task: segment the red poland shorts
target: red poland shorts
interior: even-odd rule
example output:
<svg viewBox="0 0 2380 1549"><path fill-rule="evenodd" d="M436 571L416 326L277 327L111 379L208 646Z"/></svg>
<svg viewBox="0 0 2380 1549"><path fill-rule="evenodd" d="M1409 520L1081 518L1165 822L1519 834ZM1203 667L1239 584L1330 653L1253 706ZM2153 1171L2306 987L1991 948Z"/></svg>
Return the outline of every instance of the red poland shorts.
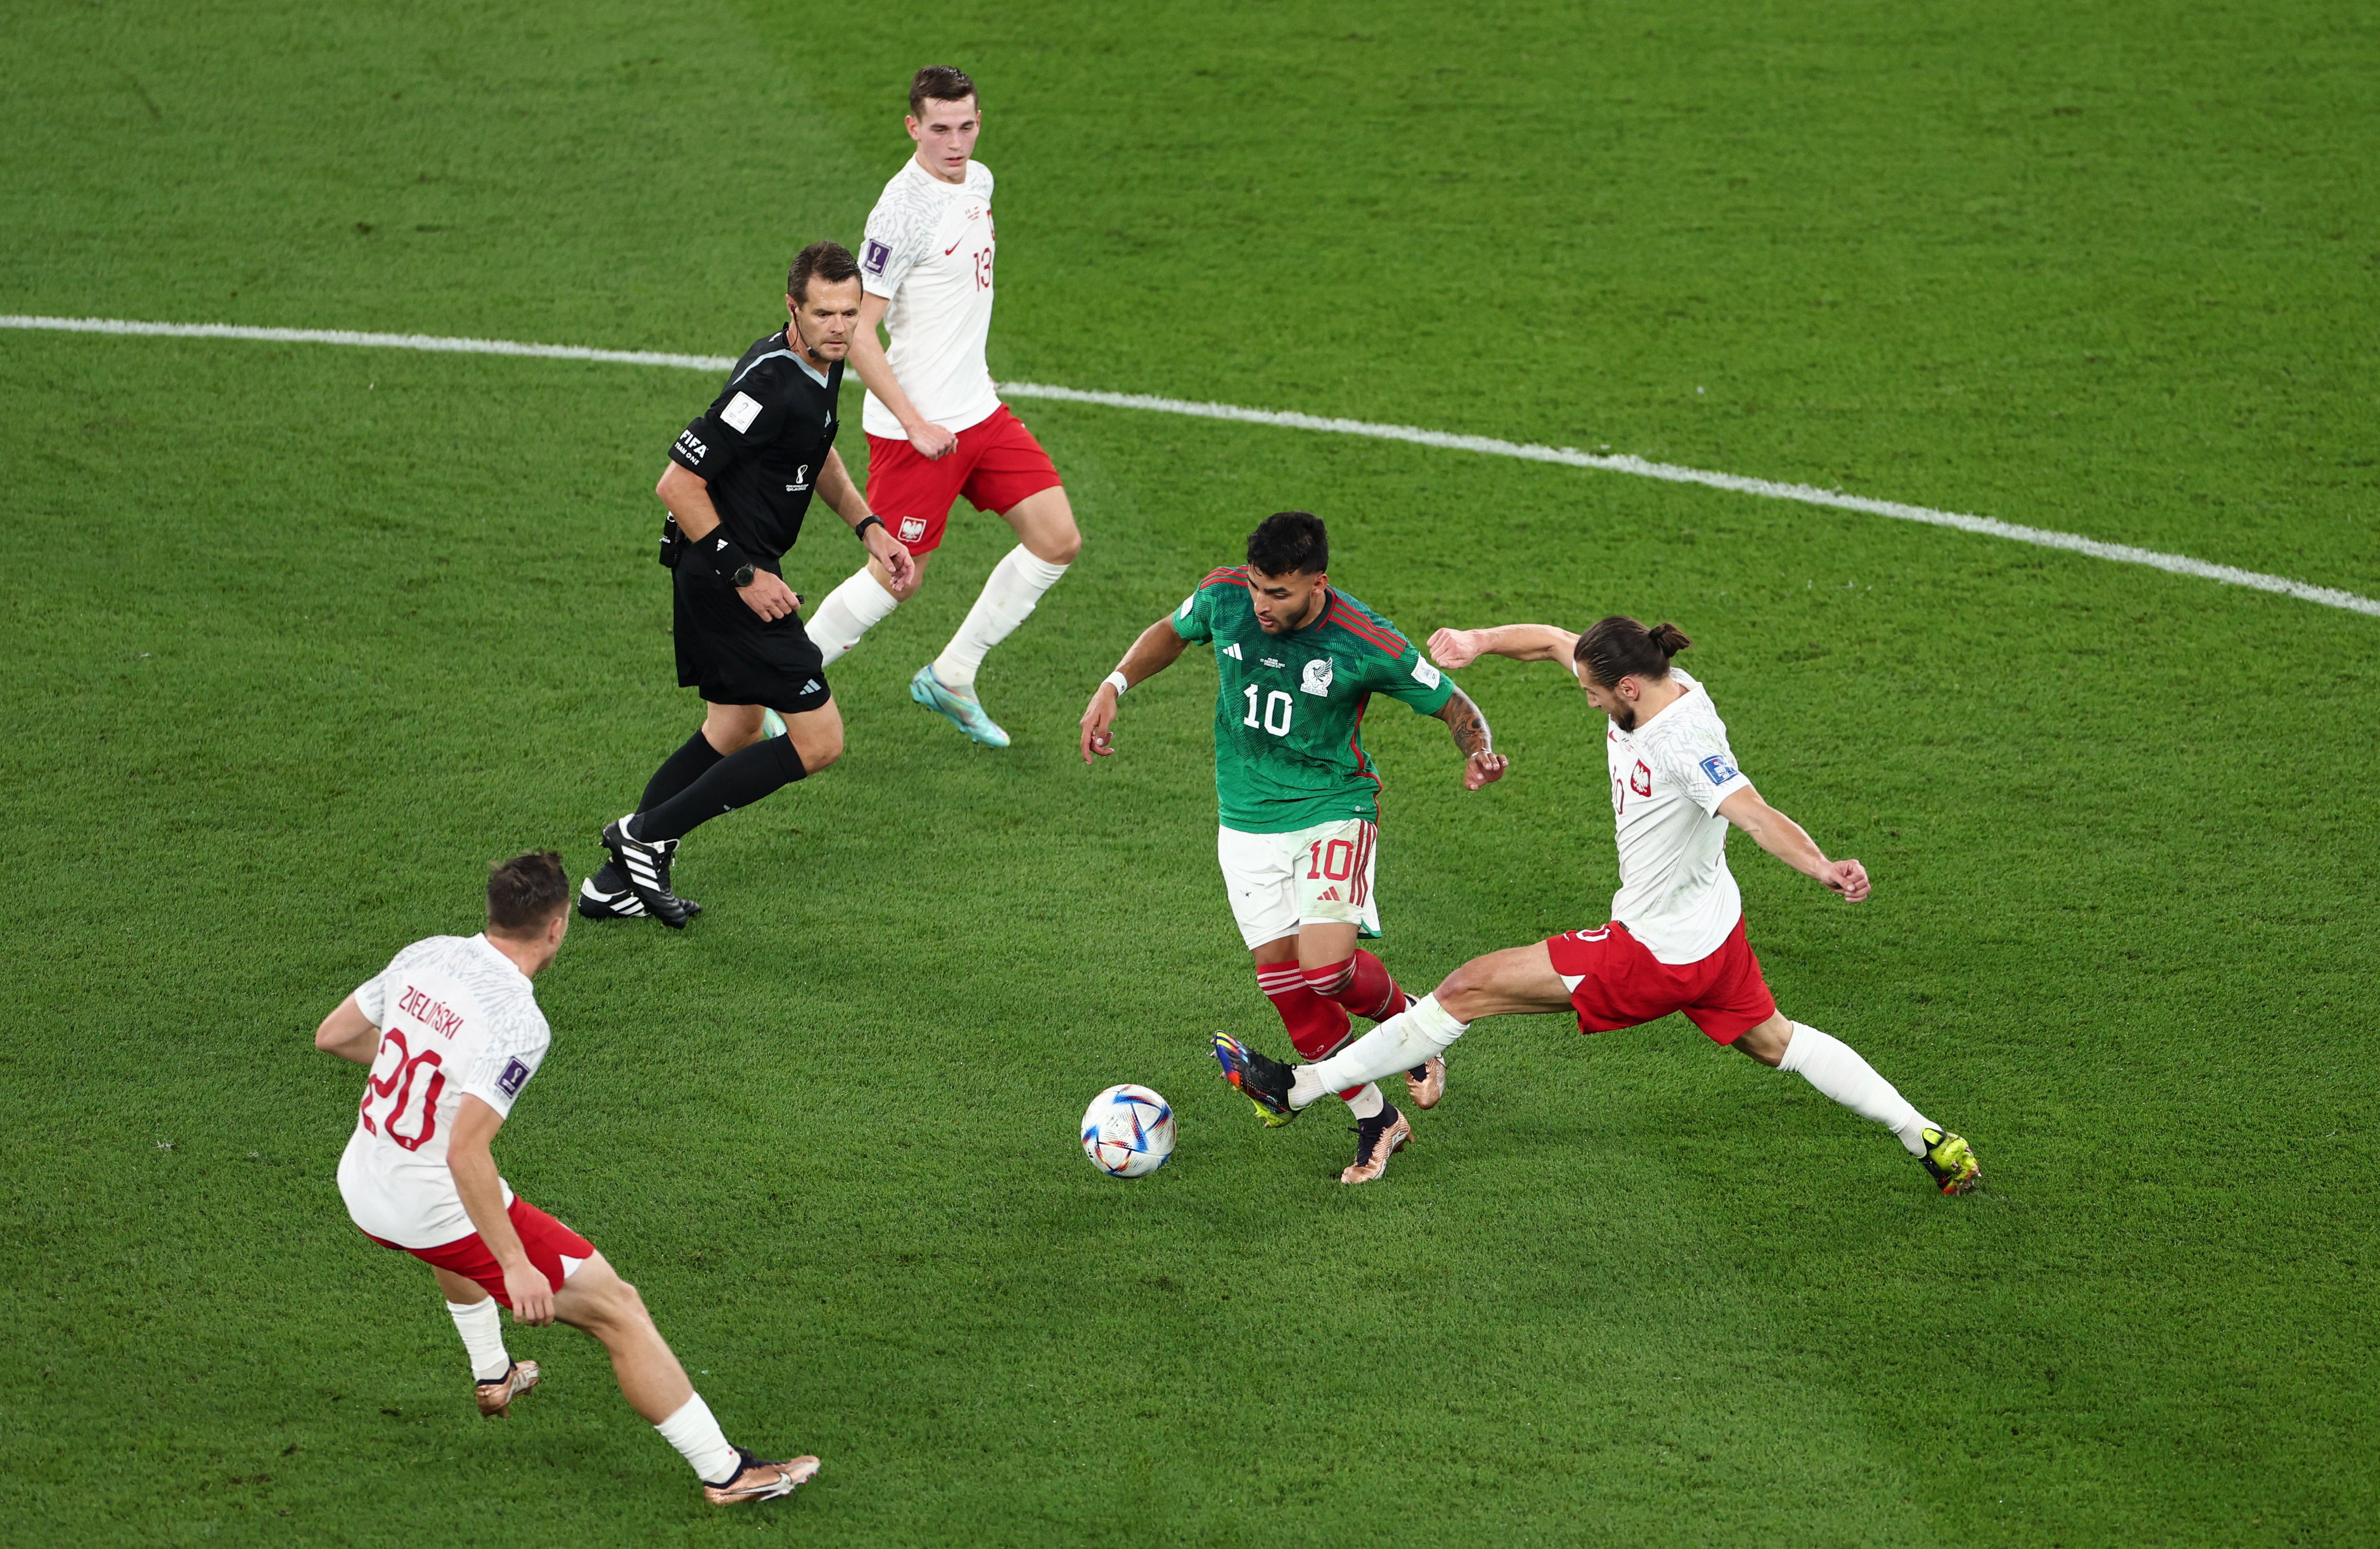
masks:
<svg viewBox="0 0 2380 1549"><path fill-rule="evenodd" d="M533 1265L545 1275L552 1289L559 1291L569 1274L597 1252L593 1245L516 1194L506 1213ZM463 1238L427 1249L409 1249L373 1236L372 1240L477 1282L508 1310L512 1305L505 1288L502 1269L480 1236L476 1233Z"/></svg>
<svg viewBox="0 0 2380 1549"><path fill-rule="evenodd" d="M1683 965L1662 964L1619 922L1551 938L1546 943L1554 970L1573 984L1571 997L1583 1033L1621 1030L1681 1011L1711 1040L1727 1046L1778 1009L1739 919L1723 944L1702 960Z"/></svg>
<svg viewBox="0 0 2380 1549"><path fill-rule="evenodd" d="M959 433L956 447L939 460L926 458L906 440L868 435L868 474L866 491L869 507L913 554L928 554L941 545L952 504L963 494L978 510L1005 513L1031 495L1063 483L1047 454L1029 430L1003 404L990 417Z"/></svg>

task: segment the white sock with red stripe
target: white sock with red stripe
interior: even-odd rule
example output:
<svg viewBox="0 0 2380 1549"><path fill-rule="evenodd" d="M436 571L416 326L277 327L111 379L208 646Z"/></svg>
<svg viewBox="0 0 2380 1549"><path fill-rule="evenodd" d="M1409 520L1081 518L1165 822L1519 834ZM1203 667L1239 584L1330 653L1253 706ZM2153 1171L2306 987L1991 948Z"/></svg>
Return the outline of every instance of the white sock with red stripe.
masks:
<svg viewBox="0 0 2380 1549"><path fill-rule="evenodd" d="M1382 1022L1338 1054L1315 1064L1297 1067L1289 1098L1293 1106L1303 1108L1329 1092L1371 1081L1424 1064L1463 1035L1468 1026L1441 1008L1433 995L1424 997L1410 1009Z"/></svg>
<svg viewBox="0 0 2380 1549"><path fill-rule="evenodd" d="M491 1296L470 1304L445 1303L464 1345L477 1381L489 1382L502 1379L513 1365L504 1344L498 1302Z"/></svg>
<svg viewBox="0 0 2380 1549"><path fill-rule="evenodd" d="M686 1460L700 1480L709 1484L723 1484L732 1481L741 1469L740 1454L727 1440L705 1401L696 1392L680 1409L654 1427Z"/></svg>
<svg viewBox="0 0 2380 1549"><path fill-rule="evenodd" d="M1068 566L1042 561L1021 544L1011 550L993 568L979 595L960 628L932 665L934 675L946 688L964 692L971 689L987 651L1003 640L1035 610L1038 601L1066 571Z"/></svg>
<svg viewBox="0 0 2380 1549"><path fill-rule="evenodd" d="M1912 1155L1923 1155L1927 1148L1922 1135L1929 1122L1852 1048L1828 1034L1796 1021L1778 1069L1801 1075L1821 1093L1892 1130Z"/></svg>
<svg viewBox="0 0 2380 1549"><path fill-rule="evenodd" d="M900 601L879 581L870 568L864 567L844 581L819 604L805 622L806 632L820 651L825 663L831 664L853 648L867 631L892 613Z"/></svg>

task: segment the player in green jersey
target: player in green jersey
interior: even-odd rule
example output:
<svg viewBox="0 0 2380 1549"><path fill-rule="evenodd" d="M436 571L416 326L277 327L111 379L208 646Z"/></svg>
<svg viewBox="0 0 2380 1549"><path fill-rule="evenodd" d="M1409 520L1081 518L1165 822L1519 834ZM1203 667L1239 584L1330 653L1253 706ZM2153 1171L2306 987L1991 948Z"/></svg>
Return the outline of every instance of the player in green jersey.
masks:
<svg viewBox="0 0 2380 1549"><path fill-rule="evenodd" d="M1085 762L1114 752L1112 726L1123 692L1175 662L1193 641L1212 641L1219 675L1215 738L1220 860L1232 906L1265 992L1301 1054L1318 1059L1350 1038L1350 1012L1377 1021L1402 1011L1409 1001L1376 957L1356 944L1380 933L1373 883L1380 780L1359 737L1370 698L1384 693L1450 725L1471 791L1500 778L1507 765L1478 707L1387 621L1329 584L1327 531L1319 518L1287 511L1267 518L1248 539L1245 565L1213 570L1174 613L1148 627L1093 696L1081 722ZM1408 1119L1370 1082L1342 1092L1357 1120L1358 1153L1342 1182L1376 1180L1413 1132ZM1436 1057L1405 1076L1415 1106L1433 1107L1444 1092L1445 1062Z"/></svg>

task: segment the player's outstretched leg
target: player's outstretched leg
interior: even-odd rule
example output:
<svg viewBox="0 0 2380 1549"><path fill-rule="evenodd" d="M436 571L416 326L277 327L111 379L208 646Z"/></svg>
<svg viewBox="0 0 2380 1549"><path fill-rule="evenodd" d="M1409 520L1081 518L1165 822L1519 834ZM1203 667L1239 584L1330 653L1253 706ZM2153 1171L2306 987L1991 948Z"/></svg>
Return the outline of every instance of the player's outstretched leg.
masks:
<svg viewBox="0 0 2380 1549"><path fill-rule="evenodd" d="M554 1316L598 1337L612 1359L624 1397L684 1457L704 1484L706 1498L721 1506L785 1495L818 1472L820 1459L807 1456L784 1461L763 1460L731 1443L654 1325L634 1286L621 1279L599 1252L572 1273L555 1295Z"/></svg>
<svg viewBox="0 0 2380 1549"><path fill-rule="evenodd" d="M1489 1016L1560 1010L1570 1007L1569 988L1552 968L1545 942L1488 954L1464 964L1440 982L1437 990L1325 1060L1296 1067L1284 1100L1293 1112L1303 1108L1326 1092L1352 1081L1371 1080L1422 1066L1438 1057L1478 1018Z"/></svg>
<svg viewBox="0 0 2380 1549"><path fill-rule="evenodd" d="M1737 1039L1734 1045L1757 1061L1788 1073L1799 1074L1823 1094L1890 1129L1912 1155L1917 1158L1943 1194L1963 1194L1982 1182L1978 1162L1965 1139L1933 1125L1852 1047L1820 1030L1791 1021L1779 1011Z"/></svg>

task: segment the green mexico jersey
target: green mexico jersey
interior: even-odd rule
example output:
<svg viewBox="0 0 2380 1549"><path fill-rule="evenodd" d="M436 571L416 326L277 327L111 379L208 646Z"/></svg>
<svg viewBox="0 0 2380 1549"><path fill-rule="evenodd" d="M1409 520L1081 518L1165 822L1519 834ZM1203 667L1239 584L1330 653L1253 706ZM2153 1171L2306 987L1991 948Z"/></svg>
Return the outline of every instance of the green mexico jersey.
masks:
<svg viewBox="0 0 2380 1549"><path fill-rule="evenodd" d="M1422 714L1436 714L1455 690L1436 667L1390 624L1344 592L1332 590L1320 617L1287 636L1268 635L1257 620L1245 567L1213 570L1172 616L1172 628L1184 640L1213 642L1220 682L1215 726L1216 778L1221 825L1250 834L1285 833L1350 817L1377 821L1379 779L1360 739L1360 725L1372 694L1394 696Z"/></svg>

